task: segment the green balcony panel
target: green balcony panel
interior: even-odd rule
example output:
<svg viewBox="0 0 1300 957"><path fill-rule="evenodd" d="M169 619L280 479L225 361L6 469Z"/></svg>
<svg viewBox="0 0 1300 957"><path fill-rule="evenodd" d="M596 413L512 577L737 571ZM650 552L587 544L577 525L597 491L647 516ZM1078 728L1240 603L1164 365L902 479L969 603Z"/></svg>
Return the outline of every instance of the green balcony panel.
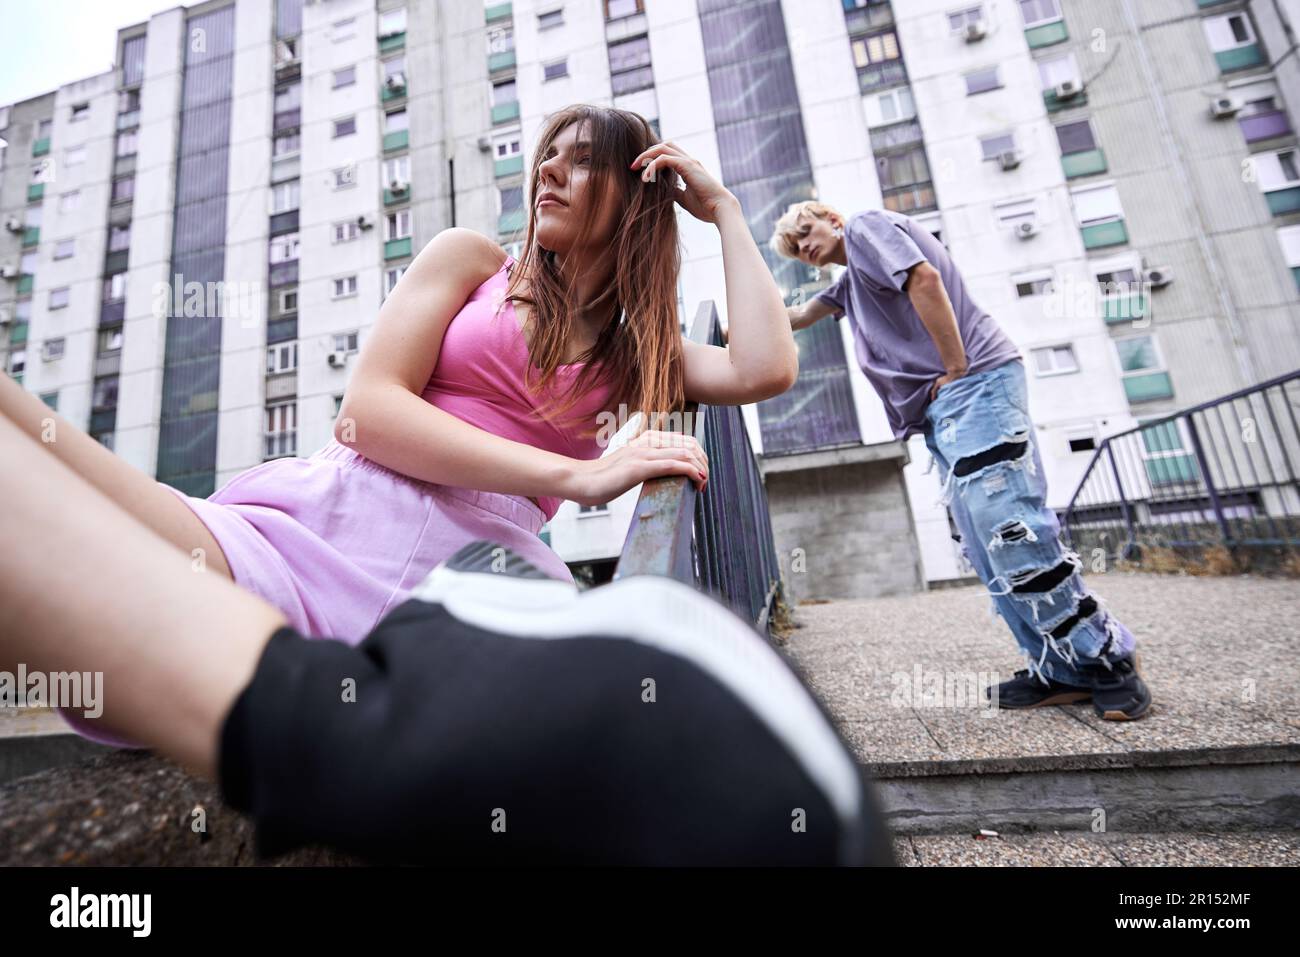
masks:
<svg viewBox="0 0 1300 957"><path fill-rule="evenodd" d="M1297 289L1300 290L1300 266L1294 266L1291 270L1294 278L1297 285Z"/></svg>
<svg viewBox="0 0 1300 957"><path fill-rule="evenodd" d="M508 18L512 16L512 2L505 2L486 7L485 12L485 23L490 23Z"/></svg>
<svg viewBox="0 0 1300 957"><path fill-rule="evenodd" d="M1264 193L1271 213L1276 216L1300 211L1300 187L1287 188L1289 189L1276 190Z"/></svg>
<svg viewBox="0 0 1300 957"><path fill-rule="evenodd" d="M1262 50L1258 44L1249 44L1231 50L1216 52L1215 58L1221 72L1230 72L1249 68L1261 65L1264 61Z"/></svg>
<svg viewBox="0 0 1300 957"><path fill-rule="evenodd" d="M385 243L384 250L384 256L385 260L390 260L403 257L410 257L412 250L412 240L409 236L405 238L390 240Z"/></svg>
<svg viewBox="0 0 1300 957"><path fill-rule="evenodd" d="M499 216L498 223L498 232L502 234L518 232L524 228L525 222L525 212L523 208L521 208L503 213Z"/></svg>
<svg viewBox="0 0 1300 957"><path fill-rule="evenodd" d="M1211 7L1221 5L1227 2L1232 2L1232 0L1197 0L1197 7L1202 8Z"/></svg>
<svg viewBox="0 0 1300 957"><path fill-rule="evenodd" d="M1131 403L1170 398L1173 394L1171 380L1167 372L1152 373L1130 376L1123 379L1124 387L1128 401Z"/></svg>
<svg viewBox="0 0 1300 957"><path fill-rule="evenodd" d="M1146 317L1148 304L1145 296L1141 293L1131 293L1127 295L1103 297L1102 302L1102 316L1105 322L1109 324L1130 321Z"/></svg>
<svg viewBox="0 0 1300 957"><path fill-rule="evenodd" d="M1058 99L1053 90L1044 90L1043 96L1046 108L1049 113L1077 107L1086 106L1088 102L1088 95L1086 89L1074 96L1066 99Z"/></svg>
<svg viewBox="0 0 1300 957"><path fill-rule="evenodd" d="M41 156L47 154L50 150L50 140L47 136L33 141L32 146L32 156Z"/></svg>
<svg viewBox="0 0 1300 957"><path fill-rule="evenodd" d="M39 227L29 227L25 229L22 240L22 247L29 247L39 244L40 235L40 231Z"/></svg>
<svg viewBox="0 0 1300 957"><path fill-rule="evenodd" d="M25 274L19 277L16 289L18 295L28 294L32 293L34 278L32 274Z"/></svg>
<svg viewBox="0 0 1300 957"><path fill-rule="evenodd" d="M41 399L47 406L56 411L58 407L58 395L57 391L52 393L45 393L40 396Z"/></svg>
<svg viewBox="0 0 1300 957"><path fill-rule="evenodd" d="M493 105L491 112L491 121L495 124L506 122L519 118L519 104L517 100L513 102Z"/></svg>
<svg viewBox="0 0 1300 957"><path fill-rule="evenodd" d="M1084 244L1086 249L1093 249L1122 244L1128 242L1128 236L1124 220L1116 220L1084 227L1081 231Z"/></svg>
<svg viewBox="0 0 1300 957"><path fill-rule="evenodd" d="M26 321L12 325L9 341L10 346L14 346L26 344L28 340L28 333L29 325Z"/></svg>
<svg viewBox="0 0 1300 957"><path fill-rule="evenodd" d="M523 157L521 155L495 161L495 176L498 178L511 175L521 173L523 169Z"/></svg>
<svg viewBox="0 0 1300 957"><path fill-rule="evenodd" d="M27 194L27 198L28 202L34 202L42 199L44 192L44 183L37 183L28 185Z"/></svg>
<svg viewBox="0 0 1300 957"><path fill-rule="evenodd" d="M488 69L491 74L502 70L514 68L516 63L516 57L514 49L513 50L490 54L488 58Z"/></svg>
<svg viewBox="0 0 1300 957"><path fill-rule="evenodd" d="M24 377L22 373L20 373L12 376L13 381L19 385L23 385Z"/></svg>
<svg viewBox="0 0 1300 957"><path fill-rule="evenodd" d="M1176 455L1145 460L1145 466L1151 485L1197 482L1199 476L1194 455Z"/></svg>
<svg viewBox="0 0 1300 957"><path fill-rule="evenodd" d="M383 150L386 152L408 147L409 138L407 130L401 130L385 134L383 140Z"/></svg>
<svg viewBox="0 0 1300 957"><path fill-rule="evenodd" d="M1063 155L1062 163L1066 178L1073 178L1106 172L1108 168L1104 152L1100 148L1082 152Z"/></svg>
<svg viewBox="0 0 1300 957"><path fill-rule="evenodd" d="M1068 39L1068 31L1065 22L1063 20L1041 25L1025 30L1025 35L1029 48L1035 49L1063 42Z"/></svg>
<svg viewBox="0 0 1300 957"><path fill-rule="evenodd" d="M411 199L411 189L409 186L400 192L395 193L390 189L385 189L383 194L385 206L397 203L408 201Z"/></svg>
<svg viewBox="0 0 1300 957"><path fill-rule="evenodd" d="M386 102L402 99L407 96L407 90L405 86L400 87L396 89L390 88L385 82L381 94L381 101Z"/></svg>
<svg viewBox="0 0 1300 957"><path fill-rule="evenodd" d="M384 37L379 39L378 44L379 51L382 53L398 49L403 48L405 44L405 32Z"/></svg>

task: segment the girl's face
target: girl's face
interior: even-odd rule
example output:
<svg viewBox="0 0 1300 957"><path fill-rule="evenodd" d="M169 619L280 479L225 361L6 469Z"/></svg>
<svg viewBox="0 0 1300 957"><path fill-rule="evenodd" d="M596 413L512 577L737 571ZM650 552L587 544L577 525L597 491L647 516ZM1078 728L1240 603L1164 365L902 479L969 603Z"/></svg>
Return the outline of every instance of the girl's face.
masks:
<svg viewBox="0 0 1300 957"><path fill-rule="evenodd" d="M836 260L836 254L844 239L835 235L834 230L838 223L806 213L801 216L800 228L796 235L798 247L798 260L814 267L820 267Z"/></svg>
<svg viewBox="0 0 1300 957"><path fill-rule="evenodd" d="M559 134L548 148L539 169L537 191L534 197L535 233L539 245L564 257L571 253L593 258L606 250L614 235L620 210L617 170L611 171L603 197L593 197L590 188L594 159L585 135L586 125L580 131L577 123L572 123ZM592 202L599 204L593 231L584 248L577 248L579 226Z"/></svg>

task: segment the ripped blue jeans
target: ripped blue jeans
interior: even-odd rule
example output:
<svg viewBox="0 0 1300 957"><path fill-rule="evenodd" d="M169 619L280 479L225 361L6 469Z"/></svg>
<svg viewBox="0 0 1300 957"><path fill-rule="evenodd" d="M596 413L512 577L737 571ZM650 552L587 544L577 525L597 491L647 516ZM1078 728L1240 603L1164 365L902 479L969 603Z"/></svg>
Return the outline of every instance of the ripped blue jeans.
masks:
<svg viewBox="0 0 1300 957"><path fill-rule="evenodd" d="M1110 671L1112 662L1129 654L1136 644L1133 636L1082 583L1080 557L1064 548L1056 515L1046 504L1046 485L1028 405L1023 362L1016 359L992 369L946 383L927 409L925 438L944 483L944 498L961 536L963 550L1028 659L1031 674L1086 688Z"/></svg>

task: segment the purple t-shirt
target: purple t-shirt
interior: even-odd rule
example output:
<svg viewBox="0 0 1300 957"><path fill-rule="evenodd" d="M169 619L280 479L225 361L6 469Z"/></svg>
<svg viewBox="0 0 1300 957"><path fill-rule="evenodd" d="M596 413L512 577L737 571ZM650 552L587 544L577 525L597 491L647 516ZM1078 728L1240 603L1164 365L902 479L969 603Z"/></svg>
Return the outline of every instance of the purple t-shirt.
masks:
<svg viewBox="0 0 1300 957"><path fill-rule="evenodd" d="M924 412L930 401L929 390L934 380L946 372L937 348L903 288L910 267L926 260L939 271L956 317L970 375L1019 359L1020 351L997 323L974 302L946 248L923 226L909 216L889 210L875 209L855 214L847 221L844 238L848 265L834 284L812 297L851 315L857 361L883 402L896 439L925 431Z"/></svg>

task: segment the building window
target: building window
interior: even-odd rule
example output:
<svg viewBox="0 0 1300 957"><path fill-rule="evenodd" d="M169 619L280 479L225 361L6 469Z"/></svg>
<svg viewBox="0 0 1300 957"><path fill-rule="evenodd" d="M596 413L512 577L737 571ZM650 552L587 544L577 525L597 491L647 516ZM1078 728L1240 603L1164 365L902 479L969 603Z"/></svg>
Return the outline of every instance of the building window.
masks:
<svg viewBox="0 0 1300 957"><path fill-rule="evenodd" d="M83 145L65 150L65 167L70 167L80 165L84 163L86 159L86 149ZM118 156L130 155L127 153L123 153L120 149L124 134L118 136L119 148ZM128 153L134 153L134 134L130 134L132 146Z"/></svg>
<svg viewBox="0 0 1300 957"><path fill-rule="evenodd" d="M61 337L47 340L43 343L42 356L43 361L52 361L63 358L65 351L65 339Z"/></svg>
<svg viewBox="0 0 1300 957"><path fill-rule="evenodd" d="M70 121L74 123L83 121L89 118L90 103L82 103L80 104L75 104L71 106Z"/></svg>
<svg viewBox="0 0 1300 957"><path fill-rule="evenodd" d="M70 287L58 287L50 290L48 304L48 308L51 310L67 307L69 303Z"/></svg>
<svg viewBox="0 0 1300 957"><path fill-rule="evenodd" d="M1154 334L1113 339L1119 361L1122 380L1130 402L1171 397L1172 389Z"/></svg>
<svg viewBox="0 0 1300 957"><path fill-rule="evenodd" d="M350 17L333 23L331 29L331 40L334 42L342 42L351 39L357 35L357 26L355 17Z"/></svg>
<svg viewBox="0 0 1300 957"><path fill-rule="evenodd" d="M410 181L410 156L405 154L400 156L390 158L384 161L383 172L385 185L398 181L406 183Z"/></svg>
<svg viewBox="0 0 1300 957"><path fill-rule="evenodd" d="M37 139L48 139L52 133L53 119L46 118L39 121L37 129Z"/></svg>
<svg viewBox="0 0 1300 957"><path fill-rule="evenodd" d="M510 52L514 50L513 39L513 31L511 27L498 27L488 31L487 42L487 51L489 56Z"/></svg>
<svg viewBox="0 0 1300 957"><path fill-rule="evenodd" d="M385 133L404 131L408 129L408 118L407 111L403 109L391 112L385 113Z"/></svg>
<svg viewBox="0 0 1300 957"><path fill-rule="evenodd" d="M551 80L568 76L567 62L567 58L544 64L544 80Z"/></svg>
<svg viewBox="0 0 1300 957"><path fill-rule="evenodd" d="M1208 17L1203 20L1203 26L1210 46L1213 52L1218 53L1228 52L1241 47L1252 45L1257 41L1252 25L1244 11L1213 17Z"/></svg>
<svg viewBox="0 0 1300 957"><path fill-rule="evenodd" d="M1277 234L1279 243L1282 249L1284 259L1287 265L1291 270L1297 286L1300 287L1300 225L1293 225L1279 229Z"/></svg>
<svg viewBox="0 0 1300 957"><path fill-rule="evenodd" d="M406 270L408 263L400 266L392 267L387 268L385 272L385 296L391 293Z"/></svg>
<svg viewBox="0 0 1300 957"><path fill-rule="evenodd" d="M523 207L523 186L513 186L499 189L500 213L505 214L510 213Z"/></svg>
<svg viewBox="0 0 1300 957"><path fill-rule="evenodd" d="M539 14L538 21L538 30L544 30L556 27L562 26L564 22L562 9L556 9Z"/></svg>
<svg viewBox="0 0 1300 957"><path fill-rule="evenodd" d="M334 181L334 189L338 189L350 187L356 185L356 169L354 165L347 166L333 169Z"/></svg>
<svg viewBox="0 0 1300 957"><path fill-rule="evenodd" d="M1060 83L1073 82L1082 85L1082 78L1073 53L1065 56L1039 59L1038 64L1042 88L1050 93Z"/></svg>
<svg viewBox="0 0 1300 957"><path fill-rule="evenodd" d="M37 254L34 250L23 254L20 258L20 273L23 275L34 275L37 259Z"/></svg>
<svg viewBox="0 0 1300 957"><path fill-rule="evenodd" d="M1068 446L1071 453L1091 451L1096 450L1096 438L1094 433L1078 433L1068 437Z"/></svg>
<svg viewBox="0 0 1300 957"><path fill-rule="evenodd" d="M333 224L332 237L332 243L337 244L352 241L359 237L361 231L358 222L354 220L350 220Z"/></svg>
<svg viewBox="0 0 1300 957"><path fill-rule="evenodd" d="M1044 272L1027 273L1014 276L1012 280L1015 284L1018 297L1023 298L1051 294L1054 288L1052 274L1048 271Z"/></svg>
<svg viewBox="0 0 1300 957"><path fill-rule="evenodd" d="M270 239L270 263L274 264L298 260L299 255L299 233L292 233Z"/></svg>
<svg viewBox="0 0 1300 957"><path fill-rule="evenodd" d="M56 242L53 253L53 259L62 259L72 257L75 253L75 238L60 239Z"/></svg>
<svg viewBox="0 0 1300 957"><path fill-rule="evenodd" d="M58 390L52 392L42 393L38 396L47 406L56 411L58 407Z"/></svg>
<svg viewBox="0 0 1300 957"><path fill-rule="evenodd" d="M495 159L500 160L510 158L520 154L522 150L520 134L516 132L495 140Z"/></svg>
<svg viewBox="0 0 1300 957"><path fill-rule="evenodd" d="M904 213L933 208L936 202L924 149L920 146L894 154L878 156L876 162L885 208Z"/></svg>
<svg viewBox="0 0 1300 957"><path fill-rule="evenodd" d="M120 272L105 278L104 283L104 302L116 302L124 299L126 290L126 272Z"/></svg>
<svg viewBox="0 0 1300 957"><path fill-rule="evenodd" d="M134 194L134 176L128 176L112 180L111 202L114 204L131 200Z"/></svg>
<svg viewBox="0 0 1300 957"><path fill-rule="evenodd" d="M96 379L93 386L92 405L93 410L100 411L115 408L117 404L119 380L117 374Z"/></svg>
<svg viewBox="0 0 1300 957"><path fill-rule="evenodd" d="M63 194L59 197L58 208L58 212L61 214L74 211L80 207L81 192L76 190Z"/></svg>
<svg viewBox="0 0 1300 957"><path fill-rule="evenodd" d="M385 90L395 94L401 94L405 92L406 85L405 70L405 57L403 53L381 61L382 65L384 85Z"/></svg>
<svg viewBox="0 0 1300 957"><path fill-rule="evenodd" d="M271 193L272 200L271 207L271 213L276 214L298 209L300 204L300 180L294 179L273 185Z"/></svg>
<svg viewBox="0 0 1300 957"><path fill-rule="evenodd" d="M138 130L131 130L118 133L116 140L116 157L120 158L130 156L136 155L138 148Z"/></svg>
<svg viewBox="0 0 1300 957"><path fill-rule="evenodd" d="M13 376L18 376L23 374L25 370L25 359L26 353L25 349L16 349L10 352L8 362L9 367L8 372Z"/></svg>
<svg viewBox="0 0 1300 957"><path fill-rule="evenodd" d="M111 225L109 231L108 252L117 252L129 249L131 232L131 225L128 223L120 225Z"/></svg>
<svg viewBox="0 0 1300 957"><path fill-rule="evenodd" d="M405 32L407 27L407 11L404 7L384 11L379 14L379 29L378 34L380 38L392 36Z"/></svg>
<svg viewBox="0 0 1300 957"><path fill-rule="evenodd" d="M994 212L998 220L1003 226L1015 228L1026 222L1033 223L1037 218L1037 205L1035 199L1028 199L996 204L994 208Z"/></svg>
<svg viewBox="0 0 1300 957"><path fill-rule="evenodd" d="M960 10L947 13L950 31L955 34L963 34L968 24L981 22L985 20L982 4Z"/></svg>
<svg viewBox="0 0 1300 957"><path fill-rule="evenodd" d="M517 90L516 81L512 79L510 80L493 84L492 91L492 106L501 106L517 102Z"/></svg>
<svg viewBox="0 0 1300 957"><path fill-rule="evenodd" d="M1025 27L1029 28L1052 22L1059 21L1062 17L1058 0L1020 0L1021 12Z"/></svg>
<svg viewBox="0 0 1300 957"><path fill-rule="evenodd" d="M290 342L270 346L267 351L267 374L276 374L290 372L297 369L297 342Z"/></svg>
<svg viewBox="0 0 1300 957"><path fill-rule="evenodd" d="M1117 189L1112 185L1103 185L1071 191L1078 222L1081 228L1122 219L1123 211Z"/></svg>
<svg viewBox="0 0 1300 957"><path fill-rule="evenodd" d="M120 351L123 343L123 334L121 326L113 328L100 330L98 334L98 355L109 355Z"/></svg>
<svg viewBox="0 0 1300 957"><path fill-rule="evenodd" d="M355 116L349 116L334 120L333 129L333 137L338 138L356 133L356 121Z"/></svg>
<svg viewBox="0 0 1300 957"><path fill-rule="evenodd" d="M411 211L408 207L387 213L385 217L385 241L407 238L412 234L411 230L412 224Z"/></svg>
<svg viewBox="0 0 1300 957"><path fill-rule="evenodd" d="M343 394L336 394L334 397L334 416L337 417L341 409L341 406L344 396Z"/></svg>
<svg viewBox="0 0 1300 957"><path fill-rule="evenodd" d="M265 428L265 458L271 458L296 454L296 401L272 404L266 407Z"/></svg>
<svg viewBox="0 0 1300 957"><path fill-rule="evenodd" d="M605 515L609 513L609 508L608 503L593 505L580 505L578 512L579 517L583 517L597 515Z"/></svg>
<svg viewBox="0 0 1300 957"><path fill-rule="evenodd" d="M996 65L964 75L967 95L973 95L1000 88L1001 84L998 67Z"/></svg>
<svg viewBox="0 0 1300 957"><path fill-rule="evenodd" d="M353 275L351 276L341 277L333 279L333 285L332 298L337 299L355 295L357 292L357 276Z"/></svg>
<svg viewBox="0 0 1300 957"><path fill-rule="evenodd" d="M1297 153L1294 148L1273 153L1262 153L1254 156L1257 178L1261 191L1268 192L1280 189L1287 189L1300 185L1300 164L1297 160Z"/></svg>
<svg viewBox="0 0 1300 957"><path fill-rule="evenodd" d="M1080 121L1063 124L1055 128L1062 155L1068 155L1090 151L1097 148L1097 142L1089 120L1085 119Z"/></svg>
<svg viewBox="0 0 1300 957"><path fill-rule="evenodd" d="M284 290L279 293L279 310L281 314L296 312L298 294L296 290Z"/></svg>
<svg viewBox="0 0 1300 957"><path fill-rule="evenodd" d="M1009 132L980 138L981 149L984 160L997 160L1002 154L1016 151L1016 142L1014 134Z"/></svg>
<svg viewBox="0 0 1300 957"><path fill-rule="evenodd" d="M358 350L358 331L351 331L343 334L335 334L333 338L333 347L334 351L342 351L348 353L356 353Z"/></svg>
<svg viewBox="0 0 1300 957"><path fill-rule="evenodd" d="M605 20L614 20L644 12L643 0L605 0Z"/></svg>
<svg viewBox="0 0 1300 957"><path fill-rule="evenodd" d="M353 65L339 69L333 71L333 89L337 89L355 84L356 80L356 67Z"/></svg>
<svg viewBox="0 0 1300 957"><path fill-rule="evenodd" d="M881 117L884 123L889 123L916 118L916 110L910 87L902 87L879 94L876 100Z"/></svg>
<svg viewBox="0 0 1300 957"><path fill-rule="evenodd" d="M1032 353L1036 374L1040 377L1077 372L1079 368L1070 344L1033 349Z"/></svg>

